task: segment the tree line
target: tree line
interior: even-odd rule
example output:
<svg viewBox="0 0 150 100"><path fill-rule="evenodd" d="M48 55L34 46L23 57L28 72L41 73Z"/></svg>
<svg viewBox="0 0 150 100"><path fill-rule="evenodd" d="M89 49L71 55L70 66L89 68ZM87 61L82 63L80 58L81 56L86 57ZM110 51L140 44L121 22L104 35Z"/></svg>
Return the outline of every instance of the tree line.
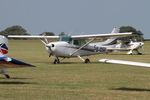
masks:
<svg viewBox="0 0 150 100"><path fill-rule="evenodd" d="M26 29L19 25L13 25L15 26L11 26L1 31L0 30L0 35L8 36L9 35L30 35L32 34L28 33ZM131 26L122 26L119 28L119 32L121 33L126 32L131 32L136 35L134 36L136 37L128 37L128 39L130 39L135 38L139 40L139 39L143 39L143 33L139 30L138 30ZM54 36L56 34L52 32L44 32L38 35ZM65 35L65 32L61 32L59 35L59 36L64 35Z"/></svg>

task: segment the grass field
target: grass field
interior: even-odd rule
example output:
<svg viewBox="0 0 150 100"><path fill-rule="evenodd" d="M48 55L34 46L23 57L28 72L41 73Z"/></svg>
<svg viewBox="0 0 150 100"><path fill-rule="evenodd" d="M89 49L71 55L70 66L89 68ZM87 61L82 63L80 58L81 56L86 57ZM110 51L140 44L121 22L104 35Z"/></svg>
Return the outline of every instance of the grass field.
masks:
<svg viewBox="0 0 150 100"><path fill-rule="evenodd" d="M101 58L110 58L117 59L130 60L135 61L150 62L150 42L145 42L145 55L125 55L124 53L108 54L110 55L102 54L89 57L92 63L88 64L83 64L80 60L76 58L68 59L63 60L62 64L58 64L56 65L52 64L52 58L49 58L47 53L43 45L40 41L36 40L28 40L30 41L22 40L9 40L9 56L19 59L37 66L38 67L32 68L19 68L9 69L8 71L12 79L6 79L1 75L0 82L0 100L148 100L150 97L150 68L145 68L133 67L125 65L105 64L96 62Z"/></svg>

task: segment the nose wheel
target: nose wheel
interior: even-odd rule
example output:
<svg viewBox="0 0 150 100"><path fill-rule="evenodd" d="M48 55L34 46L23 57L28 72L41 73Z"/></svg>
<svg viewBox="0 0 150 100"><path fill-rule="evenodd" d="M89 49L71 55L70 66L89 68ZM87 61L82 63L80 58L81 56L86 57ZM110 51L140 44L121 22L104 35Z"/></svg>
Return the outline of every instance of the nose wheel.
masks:
<svg viewBox="0 0 150 100"><path fill-rule="evenodd" d="M60 62L61 61L57 58L58 59L55 59L53 63L55 64L59 64Z"/></svg>

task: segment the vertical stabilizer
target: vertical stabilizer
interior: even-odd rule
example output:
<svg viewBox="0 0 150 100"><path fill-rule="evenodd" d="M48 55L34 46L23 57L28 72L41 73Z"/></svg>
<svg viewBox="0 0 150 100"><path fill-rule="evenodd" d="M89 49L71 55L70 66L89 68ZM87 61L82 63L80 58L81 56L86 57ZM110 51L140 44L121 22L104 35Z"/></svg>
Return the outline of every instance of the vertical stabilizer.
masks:
<svg viewBox="0 0 150 100"><path fill-rule="evenodd" d="M119 28L115 27L114 27L111 33L119 33Z"/></svg>
<svg viewBox="0 0 150 100"><path fill-rule="evenodd" d="M116 43L117 37L112 37L108 38L105 42L104 40L103 45L112 45ZM115 27L114 27L111 33L119 33L119 28Z"/></svg>

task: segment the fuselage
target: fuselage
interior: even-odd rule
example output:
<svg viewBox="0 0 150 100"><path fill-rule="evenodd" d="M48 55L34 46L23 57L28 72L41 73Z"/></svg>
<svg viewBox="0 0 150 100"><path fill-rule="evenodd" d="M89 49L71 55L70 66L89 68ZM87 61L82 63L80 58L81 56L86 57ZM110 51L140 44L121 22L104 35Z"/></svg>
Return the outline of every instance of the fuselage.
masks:
<svg viewBox="0 0 150 100"><path fill-rule="evenodd" d="M104 53L108 51L107 50L105 47L101 47L95 46L97 45L92 46L89 44L82 48L81 47L80 45L76 45L69 43L65 41L60 41L56 42L52 42L48 44L47 44L46 48L48 51L50 53L55 56L60 57L66 57L70 58L68 57L84 56L92 55L100 53Z"/></svg>
<svg viewBox="0 0 150 100"><path fill-rule="evenodd" d="M131 42L127 45L117 44L102 44L101 42L91 43L90 43L85 46L83 46L87 43L86 42L82 40L70 40L72 41L67 42L69 41L63 41L51 42L46 45L46 49L50 55L52 55L58 57L63 57L67 58L81 56L86 56L102 53L106 53L114 51L114 50L123 51L135 50L138 49L144 45L143 42Z"/></svg>

